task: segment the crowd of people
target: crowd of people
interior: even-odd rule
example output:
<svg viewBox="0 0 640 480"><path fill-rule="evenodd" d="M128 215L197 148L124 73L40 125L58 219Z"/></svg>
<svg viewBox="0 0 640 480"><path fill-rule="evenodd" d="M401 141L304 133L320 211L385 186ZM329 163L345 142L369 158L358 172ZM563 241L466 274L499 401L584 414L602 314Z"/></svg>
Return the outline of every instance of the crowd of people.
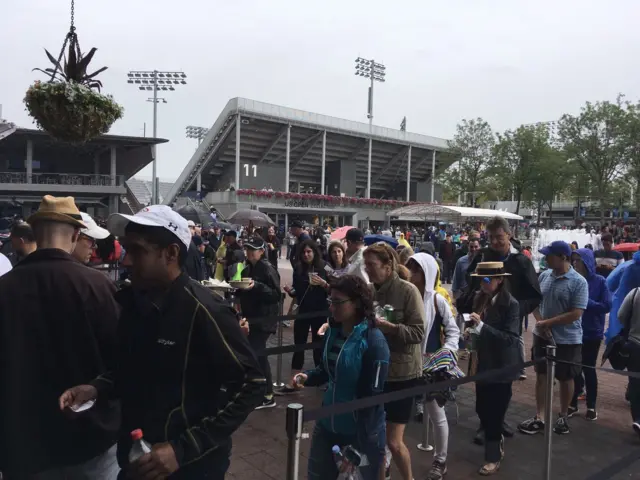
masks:
<svg viewBox="0 0 640 480"><path fill-rule="evenodd" d="M586 420L596 421L598 379L594 368L604 338L622 337L628 351L627 370L640 373L640 253L627 262L612 262L607 232L601 233L602 249L576 248L559 240L541 249L548 268L538 276L528 255L512 237L510 224L501 217L492 218L481 233L468 228L457 238L449 232L425 231L421 242L411 241L412 232L399 232L396 250L384 241L365 247L365 232L352 227L341 241L330 241L324 229L309 232L296 220L285 237L270 226L261 230L248 226L240 232L203 227L186 220L168 206L151 205L134 215L113 214L103 227L77 208L72 197L58 198L46 195L36 213L11 227L11 264L0 278L0 379L6 387L0 397L0 469L7 478L39 479L223 479L231 461L231 435L252 411L275 407L275 395L295 395L304 387L325 385L324 406L411 388L433 379L424 367L434 358L456 371L459 354L468 356L470 375L525 363L523 333L529 314L536 319L531 357L536 363L536 414L516 426L521 433L532 435L551 427L556 434L570 434L569 418L579 414L580 395L586 394ZM352 446L369 460L360 469L364 480L388 479L393 462L403 480L414 480L411 455L405 441L406 426L427 413L434 427L435 452L427 480L438 480L446 477L449 435L444 395L406 398L319 420L313 432L307 472L311 480L331 480L340 475L331 448ZM484 447L484 461L477 472L484 477L498 472L505 457L505 438L515 434L504 418L511 402L513 382L527 377L524 371L513 371L477 381L475 389L479 427L473 440ZM284 293L292 298L290 313L302 315L293 322L294 344L323 343L313 351L313 368L305 369L304 351L292 354L290 383L274 391L265 347L275 328ZM561 394L555 425L544 425L545 346L555 345L558 362L555 373ZM223 280L246 279L246 286L225 297L214 295L200 281L210 277ZM630 377L628 393L634 430L640 435L640 380ZM130 461L133 431L140 429L151 451ZM116 283L92 265L117 262L127 280ZM282 285L277 263L284 249L293 269L292 285ZM451 282L451 294L441 284Z"/></svg>

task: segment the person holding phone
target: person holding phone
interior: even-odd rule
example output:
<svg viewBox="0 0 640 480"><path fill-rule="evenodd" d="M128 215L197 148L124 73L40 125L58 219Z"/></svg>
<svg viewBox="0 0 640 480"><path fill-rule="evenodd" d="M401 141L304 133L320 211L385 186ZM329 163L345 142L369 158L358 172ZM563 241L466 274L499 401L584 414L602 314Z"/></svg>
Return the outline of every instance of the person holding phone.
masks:
<svg viewBox="0 0 640 480"><path fill-rule="evenodd" d="M518 301L511 295L508 279L510 274L506 273L503 262L480 262L472 275L481 279L481 287L474 300L473 311L464 325L476 335L477 373L503 368L520 362L519 344L520 330L520 309ZM476 383L476 409L485 437L485 462L479 471L479 475L488 476L497 473L504 456L503 422L512 396L512 382L518 378L518 371L511 374Z"/></svg>

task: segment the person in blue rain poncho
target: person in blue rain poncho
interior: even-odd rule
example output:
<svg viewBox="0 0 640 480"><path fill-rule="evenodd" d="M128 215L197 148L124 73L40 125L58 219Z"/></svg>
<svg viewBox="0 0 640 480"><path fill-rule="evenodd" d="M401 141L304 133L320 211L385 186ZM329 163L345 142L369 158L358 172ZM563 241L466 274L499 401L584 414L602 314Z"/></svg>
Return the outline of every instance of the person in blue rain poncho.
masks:
<svg viewBox="0 0 640 480"><path fill-rule="evenodd" d="M617 316L618 311L622 304L624 299L629 292L635 288L640 287L640 250L634 254L632 259L618 266L607 278L607 285L613 296L612 307L610 312L608 329L605 333L605 338L607 342L620 333L621 328L622 328Z"/></svg>

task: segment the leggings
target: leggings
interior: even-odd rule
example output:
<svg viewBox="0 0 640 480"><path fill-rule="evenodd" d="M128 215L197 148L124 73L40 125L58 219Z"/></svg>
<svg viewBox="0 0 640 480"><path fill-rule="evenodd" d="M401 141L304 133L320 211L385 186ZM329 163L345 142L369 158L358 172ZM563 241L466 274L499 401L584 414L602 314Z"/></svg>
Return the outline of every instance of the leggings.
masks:
<svg viewBox="0 0 640 480"><path fill-rule="evenodd" d="M574 395L571 405L577 408L578 398L584 387L586 390L586 399L587 409L595 409L597 396L598 384L596 370L592 368L583 368L581 374L574 379L575 384ZM583 340L582 349L582 364L596 367L599 350L601 343L600 339Z"/></svg>
<svg viewBox="0 0 640 480"><path fill-rule="evenodd" d="M445 410L444 407L440 407L435 400L429 400L424 407L429 417L434 429L435 445L434 459L442 463L446 463L448 450L449 428ZM418 402L423 403L423 397L419 397Z"/></svg>
<svg viewBox="0 0 640 480"><path fill-rule="evenodd" d="M510 402L512 394L512 382L507 383L476 383L476 411L480 419L481 426L485 433L485 461L492 463L499 462L501 458L500 444L501 442L504 418Z"/></svg>
<svg viewBox="0 0 640 480"><path fill-rule="evenodd" d="M256 327L250 327L248 338L249 343L254 352L260 352L266 348L267 341L271 333L260 330ZM265 375L267 386L266 395L269 396L273 394L273 388L271 371L268 357L263 355L256 355L259 364Z"/></svg>
<svg viewBox="0 0 640 480"><path fill-rule="evenodd" d="M294 321L293 330L294 328L294 345L302 345L307 343L309 329L311 329L313 343L320 341L322 341L323 337L317 334L319 328L328 320L324 317L317 317L315 318L310 318L298 319ZM291 368L294 370L302 370L304 365L305 351L293 352ZM322 359L322 347L313 350L314 365L316 366L320 364Z"/></svg>

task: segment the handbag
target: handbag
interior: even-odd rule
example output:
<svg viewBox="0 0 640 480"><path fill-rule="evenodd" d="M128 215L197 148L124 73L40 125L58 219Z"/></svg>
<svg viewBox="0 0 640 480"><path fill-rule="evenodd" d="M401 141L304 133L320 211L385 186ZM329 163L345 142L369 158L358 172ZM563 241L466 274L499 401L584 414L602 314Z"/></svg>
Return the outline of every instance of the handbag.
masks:
<svg viewBox="0 0 640 480"><path fill-rule="evenodd" d="M629 333L626 329L622 329L619 333L612 338L606 346L604 353L603 352L601 367L607 359L615 370L625 370L628 366L630 352L628 348L628 339ZM635 288L631 303L631 307L629 315L632 316L636 297L639 288ZM627 324L629 323L626 318L625 321L620 323Z"/></svg>

